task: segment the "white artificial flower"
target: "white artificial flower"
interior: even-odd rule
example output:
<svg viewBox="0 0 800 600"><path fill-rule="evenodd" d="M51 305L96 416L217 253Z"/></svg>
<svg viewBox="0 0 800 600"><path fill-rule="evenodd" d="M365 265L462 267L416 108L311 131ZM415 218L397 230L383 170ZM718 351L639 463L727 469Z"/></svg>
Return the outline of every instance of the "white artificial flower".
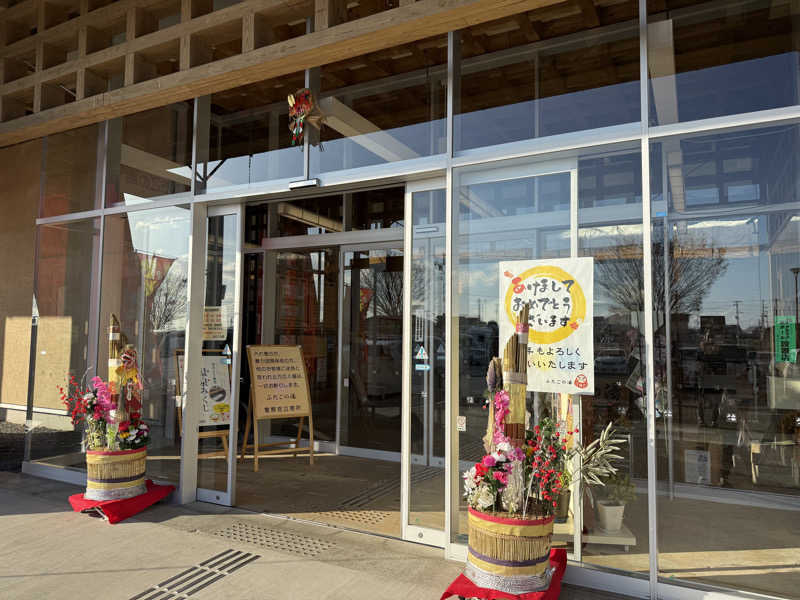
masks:
<svg viewBox="0 0 800 600"><path fill-rule="evenodd" d="M491 455L495 460L497 463L504 462L508 459L507 458L504 454L496 451Z"/></svg>
<svg viewBox="0 0 800 600"><path fill-rule="evenodd" d="M487 509L493 506L496 500L496 494L487 484L481 484L476 491L475 498L475 503L479 509Z"/></svg>
<svg viewBox="0 0 800 600"><path fill-rule="evenodd" d="M497 445L497 450L502 453L506 453L511 452L512 448L511 444L507 441L504 441Z"/></svg>

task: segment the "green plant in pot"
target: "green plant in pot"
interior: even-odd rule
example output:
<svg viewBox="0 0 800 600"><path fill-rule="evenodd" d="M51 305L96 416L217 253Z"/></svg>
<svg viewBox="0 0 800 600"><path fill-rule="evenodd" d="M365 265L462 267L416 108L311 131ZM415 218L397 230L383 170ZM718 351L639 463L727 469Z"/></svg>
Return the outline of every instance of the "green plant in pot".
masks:
<svg viewBox="0 0 800 600"><path fill-rule="evenodd" d="M622 527L625 506L636 498L635 488L628 475L617 472L604 479L604 493L602 498L598 499L596 503L599 529L609 532L618 532Z"/></svg>

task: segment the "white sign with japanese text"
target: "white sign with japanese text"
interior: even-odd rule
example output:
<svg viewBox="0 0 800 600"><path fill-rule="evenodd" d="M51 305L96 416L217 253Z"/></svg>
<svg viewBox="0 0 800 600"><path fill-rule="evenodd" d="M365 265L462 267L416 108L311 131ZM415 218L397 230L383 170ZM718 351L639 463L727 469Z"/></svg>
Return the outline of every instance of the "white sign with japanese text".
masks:
<svg viewBox="0 0 800 600"><path fill-rule="evenodd" d="M594 393L593 321L593 258L577 258L499 262L500 301L499 332L501 349L515 331L513 318L526 302L530 306L529 319L527 390L543 392L560 392L589 395Z"/></svg>
<svg viewBox="0 0 800 600"><path fill-rule="evenodd" d="M231 420L230 411L231 394L229 358L223 355L203 355L201 359L200 382L202 409L199 425L204 426L229 425ZM180 354L177 358L178 364L178 373L179 381L183 381L184 363L184 355Z"/></svg>
<svg viewBox="0 0 800 600"><path fill-rule="evenodd" d="M224 341L227 337L227 330L223 323L223 316L222 307L206 306L204 309L203 329L204 327L203 338L204 341Z"/></svg>

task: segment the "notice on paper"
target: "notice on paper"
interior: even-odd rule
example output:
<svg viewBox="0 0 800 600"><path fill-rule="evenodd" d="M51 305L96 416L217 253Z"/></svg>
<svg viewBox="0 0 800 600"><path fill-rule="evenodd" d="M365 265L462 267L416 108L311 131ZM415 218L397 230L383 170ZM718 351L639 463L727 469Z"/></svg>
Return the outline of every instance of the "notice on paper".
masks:
<svg viewBox="0 0 800 600"><path fill-rule="evenodd" d="M222 307L205 307L204 311L203 326L203 341L224 341L227 337L227 331L223 324Z"/></svg>
<svg viewBox="0 0 800 600"><path fill-rule="evenodd" d="M531 391L579 394L594 394L593 307L593 257L581 258L513 261L499 262L499 300L500 307L499 324L500 348L504 348L507 341L515 331L514 319L526 303L530 306L529 317L527 390Z"/></svg>

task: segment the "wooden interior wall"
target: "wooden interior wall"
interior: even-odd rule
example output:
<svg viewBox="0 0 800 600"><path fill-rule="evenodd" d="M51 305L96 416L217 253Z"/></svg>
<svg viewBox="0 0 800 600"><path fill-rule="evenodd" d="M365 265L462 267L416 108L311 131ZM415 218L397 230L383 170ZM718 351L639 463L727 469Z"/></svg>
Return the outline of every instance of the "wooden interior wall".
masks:
<svg viewBox="0 0 800 600"><path fill-rule="evenodd" d="M39 201L39 166L41 162L42 143L38 140L11 148L0 149L0 179L3 183L3 195L10 201L0 202L0 271L3 277L3 283L0 287L0 402L24 406L27 402L28 372L30 345L35 235L35 222ZM0 409L0 420L6 419Z"/></svg>

